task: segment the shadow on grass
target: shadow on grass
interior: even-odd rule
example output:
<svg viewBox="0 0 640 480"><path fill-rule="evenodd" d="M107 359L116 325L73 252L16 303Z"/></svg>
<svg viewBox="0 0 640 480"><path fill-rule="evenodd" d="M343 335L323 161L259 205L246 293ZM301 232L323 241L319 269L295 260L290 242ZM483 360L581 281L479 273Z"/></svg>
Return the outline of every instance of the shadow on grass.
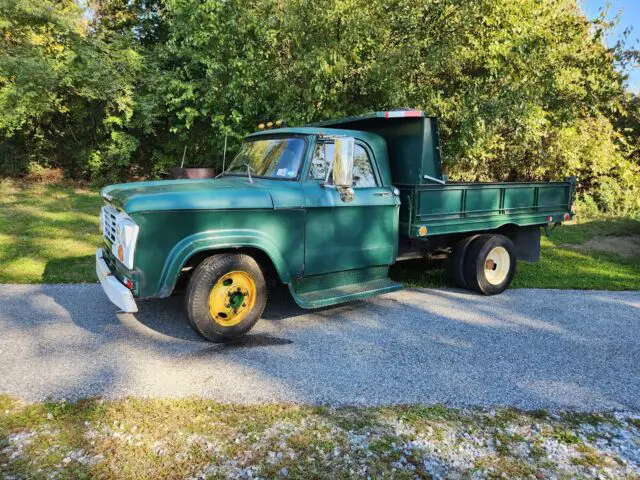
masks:
<svg viewBox="0 0 640 480"><path fill-rule="evenodd" d="M448 277L446 270L446 261L431 262L421 259L415 259L413 260L407 260L399 262L391 266L390 271L390 276L393 280L404 283L407 287L423 287L428 288L455 287Z"/></svg>
<svg viewBox="0 0 640 480"><path fill-rule="evenodd" d="M66 257L49 260L46 264L42 275L41 282L49 284L62 283L85 283L93 281L97 282L97 278L95 274L95 255L87 255L83 256Z"/></svg>

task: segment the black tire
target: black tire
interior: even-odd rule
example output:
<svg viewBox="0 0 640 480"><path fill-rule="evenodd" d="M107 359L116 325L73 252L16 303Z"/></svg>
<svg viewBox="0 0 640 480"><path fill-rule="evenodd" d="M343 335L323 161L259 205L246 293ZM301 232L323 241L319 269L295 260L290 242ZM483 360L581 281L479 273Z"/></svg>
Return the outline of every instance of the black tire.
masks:
<svg viewBox="0 0 640 480"><path fill-rule="evenodd" d="M464 264L464 278L469 289L485 295L493 295L501 293L511 284L515 273L516 265L515 247L509 238L503 235L495 234L488 234L480 236L474 240L468 249ZM490 271L496 271L496 276L491 275ZM488 256L497 257L497 262ZM500 261L501 255L505 260ZM491 266L486 262L491 261ZM499 247L505 250L500 250Z"/></svg>
<svg viewBox="0 0 640 480"><path fill-rule="evenodd" d="M266 283L262 272L257 262L251 256L244 254L218 254L205 259L195 270L190 278L186 293L186 303L187 313L191 324L196 331L205 338L211 341L220 343L230 341L243 335L251 329L263 313L268 298ZM209 307L209 297L213 288L221 278L231 272L240 272L250 278L255 286L255 299L253 305L248 312L237 324L226 326L220 323L211 313ZM230 290L233 286L233 280L229 287L224 287Z"/></svg>
<svg viewBox="0 0 640 480"><path fill-rule="evenodd" d="M449 278L455 286L462 288L468 288L464 276L464 261L470 245L480 235L476 234L464 238L458 241L453 247L447 265L447 270Z"/></svg>

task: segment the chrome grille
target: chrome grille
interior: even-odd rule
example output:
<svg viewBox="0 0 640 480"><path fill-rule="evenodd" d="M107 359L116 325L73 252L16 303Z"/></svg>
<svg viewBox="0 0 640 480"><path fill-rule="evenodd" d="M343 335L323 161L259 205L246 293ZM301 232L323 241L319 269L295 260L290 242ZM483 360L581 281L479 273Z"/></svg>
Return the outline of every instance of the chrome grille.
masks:
<svg viewBox="0 0 640 480"><path fill-rule="evenodd" d="M103 237L108 240L111 244L115 243L116 237L116 228L117 218L118 212L116 208L109 204L105 204L102 208L102 221Z"/></svg>

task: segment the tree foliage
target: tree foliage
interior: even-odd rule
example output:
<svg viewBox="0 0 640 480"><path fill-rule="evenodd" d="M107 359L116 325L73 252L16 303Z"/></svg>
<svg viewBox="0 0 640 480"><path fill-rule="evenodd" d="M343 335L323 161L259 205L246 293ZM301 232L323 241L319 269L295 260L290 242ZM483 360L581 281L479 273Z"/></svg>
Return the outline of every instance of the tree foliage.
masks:
<svg viewBox="0 0 640 480"><path fill-rule="evenodd" d="M626 90L619 65L637 63L638 53L619 45L608 49L602 41L611 24L587 20L573 0L388 0L320 0L313 2L284 0L98 0L89 14L80 10L72 0L0 0L0 170L18 172L29 162L63 165L69 175L113 180L139 174L159 177L179 161L185 147L190 165L221 166L223 138L228 135L231 149L262 120L284 118L290 125L399 106L417 107L440 117L446 171L451 178L467 180L545 180L577 175L584 200L614 213L640 212L640 101Z"/></svg>

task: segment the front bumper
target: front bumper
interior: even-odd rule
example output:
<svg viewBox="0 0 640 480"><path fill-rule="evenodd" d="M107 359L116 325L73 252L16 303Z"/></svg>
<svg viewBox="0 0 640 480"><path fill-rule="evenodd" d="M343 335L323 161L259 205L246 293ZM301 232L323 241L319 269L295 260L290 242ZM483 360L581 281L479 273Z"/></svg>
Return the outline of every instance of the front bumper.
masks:
<svg viewBox="0 0 640 480"><path fill-rule="evenodd" d="M101 285L109 300L124 312L129 313L136 313L138 309L131 291L122 284L118 280L112 273L103 258L103 253L100 247L96 252L96 272Z"/></svg>

